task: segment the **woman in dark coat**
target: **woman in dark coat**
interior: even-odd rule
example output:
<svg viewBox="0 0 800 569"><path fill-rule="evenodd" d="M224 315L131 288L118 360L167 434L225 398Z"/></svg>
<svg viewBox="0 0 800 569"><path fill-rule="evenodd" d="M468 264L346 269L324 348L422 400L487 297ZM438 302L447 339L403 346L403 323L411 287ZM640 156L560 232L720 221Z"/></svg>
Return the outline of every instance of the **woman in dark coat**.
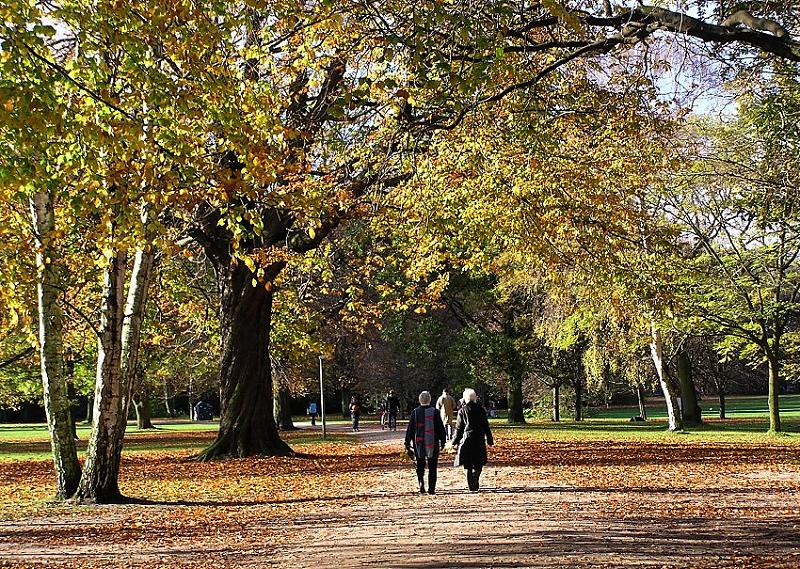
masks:
<svg viewBox="0 0 800 569"><path fill-rule="evenodd" d="M453 446L458 446L455 462L455 466L463 466L466 471L468 486L471 491L478 491L480 475L483 467L487 462L487 451L486 444L493 447L493 439L486 412L477 402L476 392L472 389L466 389L463 394L463 404L458 413L456 424L456 432L453 442Z"/></svg>

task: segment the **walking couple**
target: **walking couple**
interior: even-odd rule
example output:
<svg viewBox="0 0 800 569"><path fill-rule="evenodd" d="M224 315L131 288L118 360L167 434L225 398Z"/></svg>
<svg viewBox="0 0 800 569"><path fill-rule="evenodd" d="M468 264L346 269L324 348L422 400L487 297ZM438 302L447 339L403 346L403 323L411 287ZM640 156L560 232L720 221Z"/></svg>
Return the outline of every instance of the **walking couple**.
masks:
<svg viewBox="0 0 800 569"><path fill-rule="evenodd" d="M485 410L477 402L476 392L472 389L464 389L462 405L458 413L452 445L457 448L454 466L463 466L466 472L468 487L471 491L478 491L480 475L483 467L487 462L487 445L492 446L494 442ZM425 493L424 473L427 463L428 473L428 494L435 494L439 453L445 448L446 436L444 424L438 410L431 405L431 394L424 390L419 396L420 405L412 412L406 433L405 444L407 451L413 454L416 461L416 469L420 493Z"/></svg>

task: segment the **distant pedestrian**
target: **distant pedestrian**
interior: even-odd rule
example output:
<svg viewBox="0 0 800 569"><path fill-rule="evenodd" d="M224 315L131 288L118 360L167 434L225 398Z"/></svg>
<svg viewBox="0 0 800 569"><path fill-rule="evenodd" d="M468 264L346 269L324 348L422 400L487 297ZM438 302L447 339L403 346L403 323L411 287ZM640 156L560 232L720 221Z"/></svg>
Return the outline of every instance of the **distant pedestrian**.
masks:
<svg viewBox="0 0 800 569"><path fill-rule="evenodd" d="M428 470L428 494L435 494L437 475L438 457L445 444L445 434L444 427L439 414L431 404L432 400L429 391L422 391L419 396L420 406L414 409L411 414L405 437L405 448L411 453L412 447L416 463L416 470L420 494L426 492L424 482L426 463Z"/></svg>
<svg viewBox="0 0 800 569"><path fill-rule="evenodd" d="M315 401L312 401L309 405L307 411L307 412L310 417L312 426L315 426L315 422L318 411L317 409L317 405Z"/></svg>
<svg viewBox="0 0 800 569"><path fill-rule="evenodd" d="M349 407L350 412L352 421L352 428L353 432L359 432L359 424L361 413L361 406L359 401L356 396L352 396Z"/></svg>
<svg viewBox="0 0 800 569"><path fill-rule="evenodd" d="M443 389L441 394L436 403L436 409L438 409L443 423L445 427L447 440L451 439L453 435L453 423L455 416L456 403L453 397L448 394L447 389Z"/></svg>
<svg viewBox="0 0 800 569"><path fill-rule="evenodd" d="M493 436L490 429L486 412L482 406L477 403L477 396L475 390L467 388L463 393L463 404L458 413L456 424L456 432L453 442L453 447L458 446L455 462L455 466L463 466L466 472L468 486L471 491L479 491L479 480L483 466L487 464L487 451L486 444L493 446Z"/></svg>
<svg viewBox="0 0 800 569"><path fill-rule="evenodd" d="M397 429L397 417L400 406L400 402L394 391L395 390L390 390L387 395L384 407L388 417L388 421L387 428L396 431Z"/></svg>

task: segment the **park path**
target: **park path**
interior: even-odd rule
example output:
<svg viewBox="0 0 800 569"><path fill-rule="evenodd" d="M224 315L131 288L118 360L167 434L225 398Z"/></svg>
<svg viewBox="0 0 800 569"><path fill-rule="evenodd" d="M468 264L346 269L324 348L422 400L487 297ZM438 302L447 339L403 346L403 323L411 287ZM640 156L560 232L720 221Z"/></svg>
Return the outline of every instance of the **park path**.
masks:
<svg viewBox="0 0 800 569"><path fill-rule="evenodd" d="M538 476L532 467L486 467L480 493L467 492L463 470L452 466L450 454L441 457L436 496L417 494L414 467L409 459L408 470L393 470L371 474L362 497L355 497L347 506L331 511L322 508L296 521L271 562L283 568L330 567L344 568L385 567L416 569L446 567L571 567L594 568L606 567L669 568L702 567L800 567L800 517L787 527L785 519L768 520L740 518L735 513L774 508L790 508L800 513L800 496L794 492L747 491L747 480L738 480L737 487L728 490L656 492L651 489L574 487ZM403 433L369 430L356 434L366 444L401 452ZM667 501L694 515L666 519L662 514ZM706 514L708 502L714 503L714 511L726 510L733 515L714 518ZM800 479L800 471L788 474L794 481Z"/></svg>
<svg viewBox="0 0 800 569"><path fill-rule="evenodd" d="M485 469L481 493L466 492L463 470L450 466L451 455L442 456L436 496L417 494L412 461L401 459L403 431L389 432L370 425L355 435L361 444L345 448L342 462L349 452L364 452L373 464L352 474L347 487L325 497L325 492L309 492L306 498L173 503L100 507L55 513L42 518L0 522L0 567L139 567L200 568L217 567L342 568L380 567L410 569L447 567L646 568L796 568L800 566L800 466L790 452L785 462L749 465L723 461L714 451L700 455L704 463L689 464L697 480L675 480L675 472L685 472L686 464L664 461L667 454L650 457L651 468L642 476L648 460L637 453L633 466L623 455L599 465L579 447L546 443L535 448L555 453L534 468L530 454L515 462L506 446L504 460ZM330 475L316 475L313 484L330 484ZM222 463L196 467L202 469L229 468ZM346 426L333 425L332 432L347 430Z"/></svg>

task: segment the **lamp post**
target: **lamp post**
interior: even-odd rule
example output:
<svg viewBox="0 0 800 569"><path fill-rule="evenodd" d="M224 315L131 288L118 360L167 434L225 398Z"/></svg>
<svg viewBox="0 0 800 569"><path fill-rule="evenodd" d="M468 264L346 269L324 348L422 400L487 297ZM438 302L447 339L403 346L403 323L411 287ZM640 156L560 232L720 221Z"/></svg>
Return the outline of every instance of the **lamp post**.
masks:
<svg viewBox="0 0 800 569"><path fill-rule="evenodd" d="M322 438L326 440L326 425L325 402L324 396L323 375L323 357L321 354L319 357L319 371L320 393L320 405L321 409L322 429Z"/></svg>

